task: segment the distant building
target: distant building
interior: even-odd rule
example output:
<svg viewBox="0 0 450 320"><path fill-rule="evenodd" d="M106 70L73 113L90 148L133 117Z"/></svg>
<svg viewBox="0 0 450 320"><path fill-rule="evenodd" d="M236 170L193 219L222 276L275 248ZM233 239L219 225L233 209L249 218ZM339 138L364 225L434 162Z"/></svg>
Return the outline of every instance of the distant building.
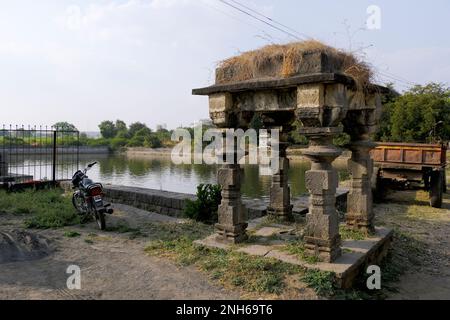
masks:
<svg viewBox="0 0 450 320"><path fill-rule="evenodd" d="M84 131L86 132L81 132L81 134L85 133L87 137L90 138L96 139L101 137L101 133L100 132L90 131Z"/></svg>
<svg viewBox="0 0 450 320"><path fill-rule="evenodd" d="M156 131L168 130L167 129L167 124L160 124L156 126Z"/></svg>

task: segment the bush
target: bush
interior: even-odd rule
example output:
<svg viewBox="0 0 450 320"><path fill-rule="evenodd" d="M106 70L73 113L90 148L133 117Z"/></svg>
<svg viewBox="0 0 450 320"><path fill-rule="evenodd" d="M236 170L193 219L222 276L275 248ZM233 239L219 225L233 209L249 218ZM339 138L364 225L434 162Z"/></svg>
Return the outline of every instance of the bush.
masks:
<svg viewBox="0 0 450 320"><path fill-rule="evenodd" d="M116 150L117 150L125 146L126 146L127 142L128 142L126 138L125 138L116 137L111 140L111 149Z"/></svg>
<svg viewBox="0 0 450 320"><path fill-rule="evenodd" d="M187 200L186 207L184 212L187 217L199 221L213 223L217 221L217 213L218 207L221 201L221 185L201 184L197 188L197 198L195 201Z"/></svg>

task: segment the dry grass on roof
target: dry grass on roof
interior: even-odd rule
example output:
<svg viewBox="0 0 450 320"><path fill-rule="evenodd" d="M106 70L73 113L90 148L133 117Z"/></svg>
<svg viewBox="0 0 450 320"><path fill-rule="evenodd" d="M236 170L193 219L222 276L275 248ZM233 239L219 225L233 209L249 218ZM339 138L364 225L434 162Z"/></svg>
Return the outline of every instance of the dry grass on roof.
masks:
<svg viewBox="0 0 450 320"><path fill-rule="evenodd" d="M242 53L241 55L229 58L219 63L219 71L216 78L217 84L222 84L250 80L260 78L261 70L264 70L264 77L285 78L300 74L300 66L309 62L304 59L305 54L308 54L320 52L324 53L333 60L333 72L345 74L353 78L359 88L365 88L371 81L373 73L369 65L361 60L353 54L328 46L317 40L307 40L309 41L295 42L277 45L279 44L268 45L259 49Z"/></svg>

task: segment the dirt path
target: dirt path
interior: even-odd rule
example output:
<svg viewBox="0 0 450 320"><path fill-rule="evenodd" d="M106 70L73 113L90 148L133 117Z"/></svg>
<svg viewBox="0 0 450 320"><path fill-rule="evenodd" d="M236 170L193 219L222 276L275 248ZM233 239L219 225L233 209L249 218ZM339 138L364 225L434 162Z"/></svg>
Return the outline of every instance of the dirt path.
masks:
<svg viewBox="0 0 450 320"><path fill-rule="evenodd" d="M231 292L210 283L205 275L190 267L179 267L168 261L146 255L143 250L148 240L142 238L130 239L129 234L114 232L99 232L92 222L84 227L73 227L60 230L43 230L34 232L49 240L50 246L56 251L48 256L38 260L6 263L0 265L0 299L239 299L239 293ZM117 212L113 217L109 217L108 223L113 224L128 222L130 227L149 221L166 221L175 219L155 214L150 215L139 210L124 206L116 206ZM66 271L69 265L78 265L81 269L81 290L68 290L66 284L69 275ZM20 228L21 220L13 216L0 214L0 232ZM70 238L64 235L67 230L78 232L80 236Z"/></svg>
<svg viewBox="0 0 450 320"><path fill-rule="evenodd" d="M375 205L375 212L378 222L385 224L410 237L412 241L409 245L410 251L401 253L408 256L411 261L418 260L415 264L410 267L409 271L402 276L397 286L399 291L391 295L389 299L450 299L450 194L444 195L444 203L442 209L436 209L429 206L427 193L423 191L403 191L391 193L383 204Z"/></svg>

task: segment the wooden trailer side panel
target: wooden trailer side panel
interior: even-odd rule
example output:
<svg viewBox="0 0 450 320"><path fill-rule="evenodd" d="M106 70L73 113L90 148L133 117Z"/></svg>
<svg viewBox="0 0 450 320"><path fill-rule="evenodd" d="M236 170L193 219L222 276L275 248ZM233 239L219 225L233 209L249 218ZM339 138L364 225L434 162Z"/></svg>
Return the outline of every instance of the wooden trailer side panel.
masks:
<svg viewBox="0 0 450 320"><path fill-rule="evenodd" d="M397 143L379 143L377 147L371 152L372 158L375 162L385 165L390 163L393 164L429 166L435 167L444 165L446 160L446 151L445 147L438 145L402 144Z"/></svg>

